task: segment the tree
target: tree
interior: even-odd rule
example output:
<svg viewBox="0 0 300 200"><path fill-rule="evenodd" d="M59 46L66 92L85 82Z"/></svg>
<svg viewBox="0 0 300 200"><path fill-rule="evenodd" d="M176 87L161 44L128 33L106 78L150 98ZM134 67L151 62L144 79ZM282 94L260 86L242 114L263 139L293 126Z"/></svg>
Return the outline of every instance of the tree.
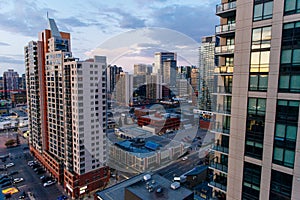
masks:
<svg viewBox="0 0 300 200"><path fill-rule="evenodd" d="M14 145L16 142L14 139L9 139L11 140L6 141L5 146L8 148Z"/></svg>

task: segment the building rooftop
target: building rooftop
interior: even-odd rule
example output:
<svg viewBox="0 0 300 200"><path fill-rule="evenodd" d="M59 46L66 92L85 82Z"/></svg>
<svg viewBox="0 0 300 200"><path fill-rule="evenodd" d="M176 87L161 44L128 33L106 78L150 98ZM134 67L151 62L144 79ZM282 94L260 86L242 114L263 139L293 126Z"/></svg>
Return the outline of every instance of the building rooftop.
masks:
<svg viewBox="0 0 300 200"><path fill-rule="evenodd" d="M197 175L201 173L206 170L207 170L208 166L204 165L200 166L198 166L189 171L190 172L185 173L186 176L192 176Z"/></svg>
<svg viewBox="0 0 300 200"><path fill-rule="evenodd" d="M180 187L175 190L170 188L172 182L168 180L163 177L156 174L152 174L152 178L146 181L142 178L147 174L143 173L113 186L102 191L96 193L96 197L97 196L104 200L112 200L110 199L118 200L129 199L128 192L139 198L145 200L164 200L171 199L169 200L178 199L193 199L193 192L183 187ZM153 186L153 191L151 192L146 188L147 184ZM162 189L161 192L157 192L158 187Z"/></svg>

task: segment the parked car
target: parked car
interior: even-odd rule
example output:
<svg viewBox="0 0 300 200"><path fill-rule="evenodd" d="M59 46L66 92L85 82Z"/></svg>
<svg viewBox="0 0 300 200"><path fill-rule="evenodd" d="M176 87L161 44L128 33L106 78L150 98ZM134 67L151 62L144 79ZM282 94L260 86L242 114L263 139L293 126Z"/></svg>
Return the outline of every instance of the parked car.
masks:
<svg viewBox="0 0 300 200"><path fill-rule="evenodd" d="M5 178L7 178L9 177L5 174L1 174L0 177L0 181Z"/></svg>
<svg viewBox="0 0 300 200"><path fill-rule="evenodd" d="M15 165L14 163L9 163L5 165L6 167L7 168L11 167Z"/></svg>
<svg viewBox="0 0 300 200"><path fill-rule="evenodd" d="M184 161L188 159L189 158L186 156L181 159Z"/></svg>
<svg viewBox="0 0 300 200"><path fill-rule="evenodd" d="M18 183L24 181L24 179L22 178L15 178L14 181L14 183Z"/></svg>
<svg viewBox="0 0 300 200"><path fill-rule="evenodd" d="M45 173L45 170L44 169L40 169L36 171L37 174L41 174Z"/></svg>
<svg viewBox="0 0 300 200"><path fill-rule="evenodd" d="M19 173L17 172L19 171L13 171L9 173L9 176L11 176Z"/></svg>
<svg viewBox="0 0 300 200"><path fill-rule="evenodd" d="M10 180L6 182L4 182L1 186L1 188L9 186L12 184Z"/></svg>
<svg viewBox="0 0 300 200"><path fill-rule="evenodd" d="M54 180L52 177L46 176L42 176L41 178L40 176L40 181L41 179L42 183L46 183L47 181Z"/></svg>
<svg viewBox="0 0 300 200"><path fill-rule="evenodd" d="M25 199L27 196L26 192L24 190L21 195L20 194L19 199Z"/></svg>
<svg viewBox="0 0 300 200"><path fill-rule="evenodd" d="M4 179L0 180L0 184L2 184L6 182L11 180L11 179L7 177L8 178L2 178Z"/></svg>
<svg viewBox="0 0 300 200"><path fill-rule="evenodd" d="M39 166L40 167L37 167L33 169L35 173L36 172L40 170L43 169L43 168Z"/></svg>
<svg viewBox="0 0 300 200"><path fill-rule="evenodd" d="M67 196L63 195L61 196L60 196L56 199L59 200L67 200L69 198Z"/></svg>
<svg viewBox="0 0 300 200"><path fill-rule="evenodd" d="M42 185L45 187L50 186L56 183L56 181L54 180L49 180L51 181L48 181Z"/></svg>

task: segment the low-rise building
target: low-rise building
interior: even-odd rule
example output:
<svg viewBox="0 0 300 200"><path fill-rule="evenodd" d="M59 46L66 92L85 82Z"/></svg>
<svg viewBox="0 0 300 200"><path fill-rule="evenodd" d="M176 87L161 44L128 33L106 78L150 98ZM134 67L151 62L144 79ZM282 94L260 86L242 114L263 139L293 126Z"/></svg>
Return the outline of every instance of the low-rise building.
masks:
<svg viewBox="0 0 300 200"><path fill-rule="evenodd" d="M144 200L163 199L172 200L176 199L187 200L193 200L194 196L193 192L183 187L179 187L175 189L171 188L172 182L159 175L155 174L147 174L143 173L106 189L96 193L94 200L112 200L110 199L118 200Z"/></svg>

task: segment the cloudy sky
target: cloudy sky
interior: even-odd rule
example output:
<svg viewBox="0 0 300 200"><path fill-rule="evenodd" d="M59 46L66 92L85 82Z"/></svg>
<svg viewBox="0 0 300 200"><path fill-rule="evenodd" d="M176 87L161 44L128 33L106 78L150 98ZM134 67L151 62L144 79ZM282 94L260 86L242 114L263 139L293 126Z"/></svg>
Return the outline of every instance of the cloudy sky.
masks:
<svg viewBox="0 0 300 200"><path fill-rule="evenodd" d="M24 73L24 59L23 50L25 45L32 40L37 40L39 32L48 27L47 22L47 11L50 18L54 18L60 31L65 31L71 33L73 55L78 58L85 59L94 55L106 55L108 59L108 64L116 64L124 67L128 67L133 63L143 63L150 64L154 62L153 53L157 51L174 51L178 53L179 58L189 64L197 65L197 61L196 54L193 56L184 53L186 49L197 51L202 36L210 35L214 33L214 27L218 23L218 19L215 15L215 7L221 0L110 0L106 1L96 0L67 0L63 1L53 0L49 1L39 0L32 1L28 0L0 0L0 75L9 68L14 69L20 73Z"/></svg>

